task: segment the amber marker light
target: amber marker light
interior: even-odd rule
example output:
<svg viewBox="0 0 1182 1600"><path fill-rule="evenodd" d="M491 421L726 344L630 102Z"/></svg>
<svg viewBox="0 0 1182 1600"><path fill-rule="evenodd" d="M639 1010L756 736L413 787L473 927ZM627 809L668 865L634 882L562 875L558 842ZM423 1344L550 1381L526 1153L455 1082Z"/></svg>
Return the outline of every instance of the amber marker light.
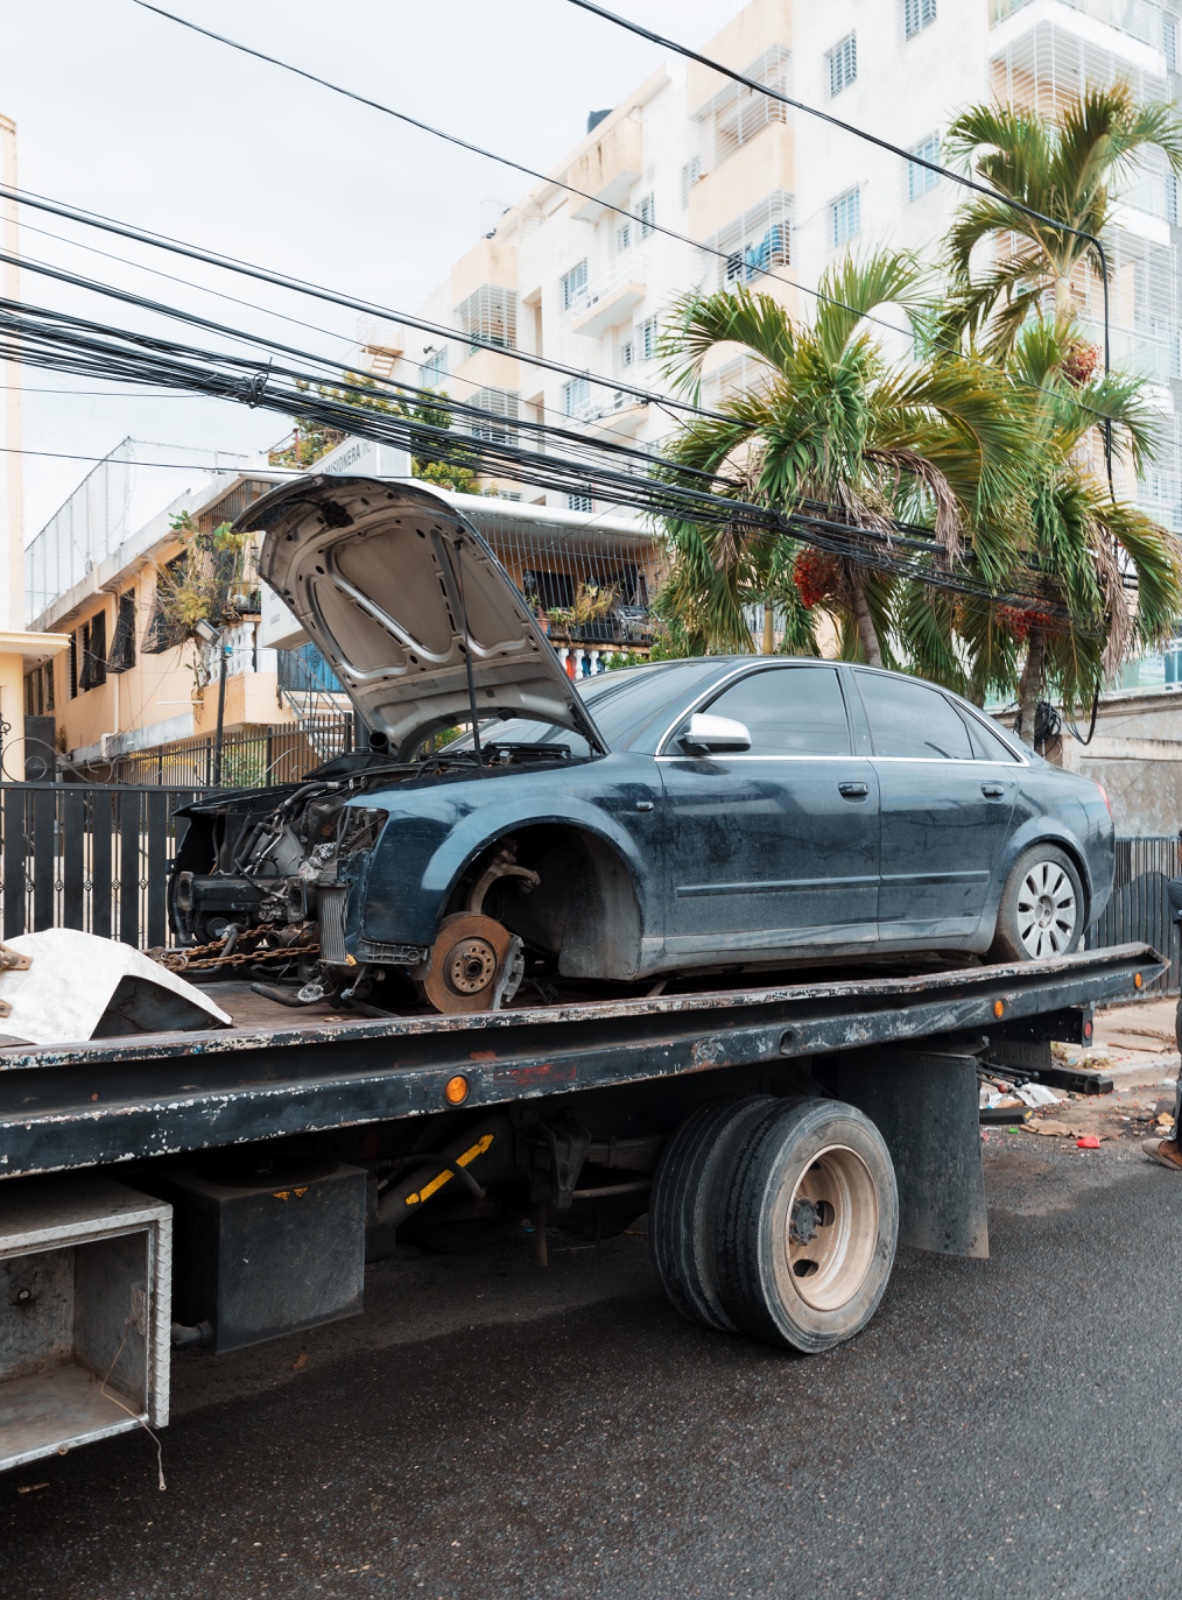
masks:
<svg viewBox="0 0 1182 1600"><path fill-rule="evenodd" d="M462 1075L455 1075L447 1081L444 1091L444 1096L447 1102L452 1105L460 1105L468 1098L470 1087L468 1079Z"/></svg>
<svg viewBox="0 0 1182 1600"><path fill-rule="evenodd" d="M1136 989L1140 990L1143 985L1143 975L1138 971L1134 976L1133 982Z"/></svg>
<svg viewBox="0 0 1182 1600"><path fill-rule="evenodd" d="M999 999L994 1002L993 1010L995 1017L1000 1018L1004 1015L1005 1009L1005 1004L1003 1000Z"/></svg>

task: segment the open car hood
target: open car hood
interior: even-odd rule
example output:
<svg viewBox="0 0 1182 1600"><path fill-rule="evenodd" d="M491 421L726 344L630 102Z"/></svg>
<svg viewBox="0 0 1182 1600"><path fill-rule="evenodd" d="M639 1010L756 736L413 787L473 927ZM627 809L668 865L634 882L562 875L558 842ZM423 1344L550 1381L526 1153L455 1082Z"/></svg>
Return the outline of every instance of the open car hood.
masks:
<svg viewBox="0 0 1182 1600"><path fill-rule="evenodd" d="M237 527L264 531L260 576L280 594L332 667L369 730L385 734L396 757L406 759L426 736L470 717L469 658L480 717L531 717L570 729L603 753L607 748L553 650L512 582L474 526L439 497L417 486L323 474L285 484L262 498L240 517Z"/></svg>

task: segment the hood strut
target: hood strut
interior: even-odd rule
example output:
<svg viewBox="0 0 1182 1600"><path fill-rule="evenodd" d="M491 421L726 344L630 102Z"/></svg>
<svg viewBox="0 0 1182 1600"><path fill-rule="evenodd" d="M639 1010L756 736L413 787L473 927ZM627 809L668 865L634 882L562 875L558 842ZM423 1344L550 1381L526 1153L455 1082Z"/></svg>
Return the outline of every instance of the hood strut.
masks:
<svg viewBox="0 0 1182 1600"><path fill-rule="evenodd" d="M466 675L471 716L473 748L477 769L484 767L478 720L478 713L472 657L473 642L469 625L465 595L462 556L462 536L456 536L452 542L456 553L457 582L464 639L464 648Z"/></svg>

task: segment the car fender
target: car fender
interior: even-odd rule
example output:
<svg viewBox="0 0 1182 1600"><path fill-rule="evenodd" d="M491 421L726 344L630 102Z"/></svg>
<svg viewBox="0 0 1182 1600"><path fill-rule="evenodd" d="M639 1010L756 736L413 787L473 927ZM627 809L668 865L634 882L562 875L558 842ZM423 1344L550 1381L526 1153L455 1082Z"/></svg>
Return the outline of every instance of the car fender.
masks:
<svg viewBox="0 0 1182 1600"><path fill-rule="evenodd" d="M1087 902L1089 923L1095 918L1097 902L1097 890L1089 858L1089 840L1082 840L1056 818L1045 813L1027 818L1009 837L996 865L992 889L987 902L984 921L991 927L995 924L1004 886L1017 859L1034 844L1051 843L1062 849L1076 865L1080 873Z"/></svg>
<svg viewBox="0 0 1182 1600"><path fill-rule="evenodd" d="M642 929L649 921L643 866L636 841L602 809L574 796L555 793L543 797L510 796L463 811L456 807L450 826L416 812L392 811L374 856L363 892L362 925L367 940L425 946L432 944L443 912L458 880L472 861L500 839L524 828L542 825L574 826L602 840L623 862L636 897ZM439 791L433 792L433 809L438 806Z"/></svg>

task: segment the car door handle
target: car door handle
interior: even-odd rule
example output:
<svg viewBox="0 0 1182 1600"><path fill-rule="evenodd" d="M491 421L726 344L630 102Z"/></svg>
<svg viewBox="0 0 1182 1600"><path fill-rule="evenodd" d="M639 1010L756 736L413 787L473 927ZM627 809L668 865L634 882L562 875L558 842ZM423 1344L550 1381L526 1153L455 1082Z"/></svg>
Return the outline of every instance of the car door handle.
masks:
<svg viewBox="0 0 1182 1600"><path fill-rule="evenodd" d="M985 797L993 799L1003 798L1006 793L1006 785L999 783L983 783L981 786L981 792Z"/></svg>
<svg viewBox="0 0 1182 1600"><path fill-rule="evenodd" d="M838 784L839 793L846 798L853 799L864 798L869 794L869 785L864 782L845 781Z"/></svg>
<svg viewBox="0 0 1182 1600"><path fill-rule="evenodd" d="M636 810L639 812L652 812L655 804L651 801L642 800L636 802Z"/></svg>

